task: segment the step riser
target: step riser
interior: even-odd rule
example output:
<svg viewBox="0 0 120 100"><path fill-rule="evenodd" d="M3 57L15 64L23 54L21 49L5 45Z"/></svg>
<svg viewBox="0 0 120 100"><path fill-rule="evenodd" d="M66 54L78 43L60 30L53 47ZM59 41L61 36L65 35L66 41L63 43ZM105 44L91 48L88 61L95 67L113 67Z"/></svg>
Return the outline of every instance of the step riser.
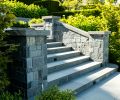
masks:
<svg viewBox="0 0 120 100"><path fill-rule="evenodd" d="M52 67L48 68L48 72L49 74L55 72L69 68L79 64L85 62L89 61L89 58L84 58L86 59L79 60L73 61L75 62L70 62L63 64Z"/></svg>
<svg viewBox="0 0 120 100"><path fill-rule="evenodd" d="M52 39L47 39L47 43L55 41Z"/></svg>
<svg viewBox="0 0 120 100"><path fill-rule="evenodd" d="M97 64L99 65L95 65L89 68L76 72L71 74L72 75L65 76L59 79L57 79L53 81L48 83L48 86L57 85L61 85L68 82L73 79L78 78L76 77L80 77L80 75L82 75L87 74L87 73L97 69L101 67L101 64Z"/></svg>
<svg viewBox="0 0 120 100"><path fill-rule="evenodd" d="M64 52L71 51L73 49L71 48L61 48L59 49L51 50L47 50L47 54L51 54Z"/></svg>
<svg viewBox="0 0 120 100"><path fill-rule="evenodd" d="M79 88L75 90L74 89L74 94L77 95L82 92L86 90L97 83L111 75L117 71L117 69L112 70L111 72L109 72L102 76L86 84Z"/></svg>
<svg viewBox="0 0 120 100"><path fill-rule="evenodd" d="M56 61L64 60L70 58L76 57L80 56L80 53L78 51L77 53L73 53L60 56L52 57L47 58L47 61L48 63Z"/></svg>
<svg viewBox="0 0 120 100"><path fill-rule="evenodd" d="M55 44L47 44L47 48L58 47L60 47L64 45L61 43L57 43Z"/></svg>

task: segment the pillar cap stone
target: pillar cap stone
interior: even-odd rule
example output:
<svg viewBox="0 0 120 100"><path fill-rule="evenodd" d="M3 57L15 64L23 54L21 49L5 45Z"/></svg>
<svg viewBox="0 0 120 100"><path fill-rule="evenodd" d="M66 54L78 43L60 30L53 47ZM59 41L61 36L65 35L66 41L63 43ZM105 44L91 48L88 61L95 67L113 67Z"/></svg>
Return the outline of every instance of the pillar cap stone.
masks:
<svg viewBox="0 0 120 100"><path fill-rule="evenodd" d="M57 20L61 18L58 16L43 16L42 19L44 20L48 19L52 19Z"/></svg>
<svg viewBox="0 0 120 100"><path fill-rule="evenodd" d="M50 34L49 30L38 30L27 28L9 28L5 30L5 31L10 33L10 35L17 36L46 36Z"/></svg>
<svg viewBox="0 0 120 100"><path fill-rule="evenodd" d="M110 31L89 31L87 32L91 35L99 35L110 34L112 32Z"/></svg>

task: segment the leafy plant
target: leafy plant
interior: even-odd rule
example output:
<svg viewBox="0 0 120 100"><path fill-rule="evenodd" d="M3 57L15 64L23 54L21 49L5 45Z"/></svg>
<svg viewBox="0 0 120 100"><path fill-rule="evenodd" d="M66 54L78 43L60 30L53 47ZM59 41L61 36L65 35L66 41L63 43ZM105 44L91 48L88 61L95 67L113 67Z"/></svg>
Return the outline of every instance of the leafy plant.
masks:
<svg viewBox="0 0 120 100"><path fill-rule="evenodd" d="M28 23L24 21L17 21L19 22L14 22L13 27L20 27L25 28L29 27Z"/></svg>
<svg viewBox="0 0 120 100"><path fill-rule="evenodd" d="M2 2L0 2L0 92L4 90L5 88L9 83L7 75L7 65L10 60L11 62L11 60L8 55L8 54L14 50L15 50L15 46L16 45L7 43L6 39L8 36L7 32L6 34L4 30L4 29L11 26L13 21L15 20L12 20L16 17L10 12L9 8L2 4Z"/></svg>
<svg viewBox="0 0 120 100"><path fill-rule="evenodd" d="M22 100L21 93L20 92L18 93L14 93L12 96L12 94L8 92L4 92L0 94L0 100Z"/></svg>
<svg viewBox="0 0 120 100"><path fill-rule="evenodd" d="M34 18L32 19L28 22L30 24L28 25L35 24L40 24L44 22L42 19L38 18L39 19Z"/></svg>
<svg viewBox="0 0 120 100"><path fill-rule="evenodd" d="M66 19L64 18L60 20L62 21L76 27L82 29L86 31L100 31L98 30L104 31L108 29L107 27L106 20L101 18L102 17L97 17L91 16L87 17L80 14L76 14L75 16L70 16Z"/></svg>
<svg viewBox="0 0 120 100"><path fill-rule="evenodd" d="M62 91L59 90L58 87L54 86L46 90L40 95L36 97L36 100L75 100L75 98L73 94L70 90Z"/></svg>
<svg viewBox="0 0 120 100"><path fill-rule="evenodd" d="M87 17L82 15L78 14L74 16L70 16L66 19L64 19L66 18L60 19L64 22L79 28L87 31L103 31L108 30L112 32L110 35L110 39L109 44L110 42L109 49L109 59L111 63L115 63L119 65L120 67L120 45L119 47L120 43L120 16L119 18L120 12L120 7L109 4L110 5L103 5L99 4L91 7L90 8L88 4L86 7L83 7L83 11L85 10L92 9L93 9L93 8L98 10L99 12L100 10L100 13L98 17L93 16L89 16L89 14Z"/></svg>
<svg viewBox="0 0 120 100"><path fill-rule="evenodd" d="M42 7L40 7L36 5L33 4L27 5L21 2L11 1L5 1L3 4L10 8L13 13L18 17L35 18L33 17L37 18L41 18L39 17L47 15L47 9Z"/></svg>

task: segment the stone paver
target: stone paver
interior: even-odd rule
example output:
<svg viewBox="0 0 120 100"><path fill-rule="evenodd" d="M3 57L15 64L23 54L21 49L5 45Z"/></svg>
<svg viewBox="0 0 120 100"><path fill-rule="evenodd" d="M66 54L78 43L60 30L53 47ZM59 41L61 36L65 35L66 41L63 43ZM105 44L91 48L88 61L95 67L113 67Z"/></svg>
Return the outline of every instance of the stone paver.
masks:
<svg viewBox="0 0 120 100"><path fill-rule="evenodd" d="M120 100L120 73L118 72L116 72L116 73L103 81L98 84L94 86L89 89L88 89L80 94L78 96L76 100Z"/></svg>

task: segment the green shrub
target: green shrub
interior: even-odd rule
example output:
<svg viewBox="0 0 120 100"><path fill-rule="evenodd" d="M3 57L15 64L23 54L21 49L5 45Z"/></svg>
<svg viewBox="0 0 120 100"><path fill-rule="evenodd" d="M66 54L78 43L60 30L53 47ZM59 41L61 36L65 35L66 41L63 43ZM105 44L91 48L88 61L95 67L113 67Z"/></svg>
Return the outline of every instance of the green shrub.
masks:
<svg viewBox="0 0 120 100"><path fill-rule="evenodd" d="M16 0L22 2L26 4L31 4L35 2L36 1L41 1L39 0Z"/></svg>
<svg viewBox="0 0 120 100"><path fill-rule="evenodd" d="M86 13L81 13L82 15L78 14L77 15L68 17L67 19L63 18L62 21L69 24L84 30L89 31L101 31L101 30L103 31L108 30L112 32L110 35L110 39L109 44L110 42L109 49L109 59L111 63L115 63L119 65L120 67L120 16L119 18L120 12L120 7L115 6L111 5L103 5L97 4L99 5L95 5L95 8L93 7L94 9L98 9L96 10L100 11L100 15L98 14L99 16L97 17L93 16L89 16L89 14L87 14L87 17L85 17L86 15ZM89 6L86 6L86 9L84 6L83 10L84 9L83 11L88 10ZM85 15L84 17L83 15L84 15Z"/></svg>
<svg viewBox="0 0 120 100"><path fill-rule="evenodd" d="M101 12L100 10L96 9L87 9L85 10L86 9L82 10L81 9L80 13L85 16L100 16Z"/></svg>
<svg viewBox="0 0 120 100"><path fill-rule="evenodd" d="M13 13L18 17L34 18L41 18L39 17L47 15L47 9L42 7L36 6L38 5L30 4L32 5L27 5L21 2L11 1L5 1L3 4L10 8Z"/></svg>
<svg viewBox="0 0 120 100"><path fill-rule="evenodd" d="M34 4L37 5L42 6L46 8L47 8L47 9L50 15L51 13L52 12L56 12L63 11L64 10L62 6L59 6L59 2L57 1L50 0L47 0L43 1L35 1Z"/></svg>
<svg viewBox="0 0 120 100"><path fill-rule="evenodd" d="M86 9L84 10L89 9L95 9L97 5L98 4L88 4L86 5L81 5L80 9Z"/></svg>
<svg viewBox="0 0 120 100"><path fill-rule="evenodd" d="M22 100L22 97L19 95L21 95L20 91L19 93L14 93L12 96L12 94L8 92L4 92L0 94L0 100Z"/></svg>
<svg viewBox="0 0 120 100"><path fill-rule="evenodd" d="M25 28L29 27L28 23L23 21L17 21L19 22L14 22L13 25L13 27L18 27Z"/></svg>
<svg viewBox="0 0 120 100"><path fill-rule="evenodd" d="M8 66L7 65L9 61L10 63L11 59L9 57L9 53L11 53L15 48L13 47L16 47L12 44L9 44L6 40L6 39L8 36L8 34L4 32L4 29L10 27L12 25L13 21L13 19L16 17L10 12L9 8L8 8L1 3L3 2L0 2L0 94L2 90L3 91L9 83L9 82L8 78L9 79L7 75L7 70ZM0 100L2 100L1 98Z"/></svg>
<svg viewBox="0 0 120 100"><path fill-rule="evenodd" d="M75 97L74 97L72 92L68 90L64 91L60 91L55 85L54 87L52 87L45 91L39 96L36 97L36 100L75 100Z"/></svg>
<svg viewBox="0 0 120 100"><path fill-rule="evenodd" d="M100 6L100 9L102 9L102 16L107 20L107 24L109 31L113 32L110 34L110 38L109 53L109 59L111 63L115 63L119 65L120 67L120 15L119 17L120 13L120 7L116 7L112 5L103 5L105 6Z"/></svg>
<svg viewBox="0 0 120 100"><path fill-rule="evenodd" d="M99 30L103 31L109 29L107 27L106 20L105 19L101 19L101 17L97 17L91 16L87 17L80 14L78 14L74 16L70 16L66 19L64 18L60 20L62 21L76 27L82 29L86 31L99 31Z"/></svg>
<svg viewBox="0 0 120 100"><path fill-rule="evenodd" d="M34 18L32 19L28 22L29 26L31 24L40 24L44 22L43 20L39 18L37 19Z"/></svg>
<svg viewBox="0 0 120 100"><path fill-rule="evenodd" d="M79 10L71 11L57 12L52 12L51 15L57 16L61 16L62 18L63 14L66 18L71 15L81 14L85 16L92 16L90 15L95 16L99 16L101 13L101 11L97 9L85 9L87 10L83 9L85 10Z"/></svg>

